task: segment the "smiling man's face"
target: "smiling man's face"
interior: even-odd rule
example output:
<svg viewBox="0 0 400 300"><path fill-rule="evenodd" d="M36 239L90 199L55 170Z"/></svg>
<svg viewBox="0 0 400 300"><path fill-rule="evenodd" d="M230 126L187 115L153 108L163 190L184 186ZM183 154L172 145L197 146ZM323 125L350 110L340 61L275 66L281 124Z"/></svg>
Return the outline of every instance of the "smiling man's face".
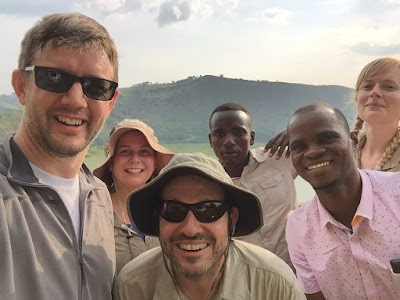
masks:
<svg viewBox="0 0 400 300"><path fill-rule="evenodd" d="M25 105L25 111L22 124L21 131L28 136L34 145L45 153L58 157L74 157L86 150L103 126L112 109L119 91L116 91L112 99L108 101L101 101L88 98L83 92L82 84L76 81L67 92L60 93L52 92L39 88L35 83L35 72L24 72L27 78L23 79L23 71L17 71L13 77L13 84L21 104ZM47 46L36 55L33 63L34 65L56 69L75 75L83 77L96 77L112 81L114 73L111 63L102 51L96 50L81 51L63 46L56 48Z"/></svg>
<svg viewBox="0 0 400 300"><path fill-rule="evenodd" d="M300 176L311 184L315 190L319 190L332 187L336 185L345 183L351 171L353 170L354 162L352 146L352 141L349 133L342 121L338 119L333 110L325 107L308 112L304 112L293 116L290 121L288 128L289 144L293 164Z"/></svg>
<svg viewBox="0 0 400 300"><path fill-rule="evenodd" d="M191 279L202 278L214 275L218 273L225 259L225 253L229 244L228 228L229 224L228 220L229 216L227 211L222 217L213 222L207 223L199 222L190 209L183 220L177 223L169 222L161 217L159 218L160 242L162 249L165 254L171 261L176 275ZM198 176L181 176L173 179L164 186L161 195L161 200L166 201L171 200L188 204L193 204L206 201L224 201L224 191L220 185ZM232 223L233 227L237 221L236 208L234 208Z"/></svg>

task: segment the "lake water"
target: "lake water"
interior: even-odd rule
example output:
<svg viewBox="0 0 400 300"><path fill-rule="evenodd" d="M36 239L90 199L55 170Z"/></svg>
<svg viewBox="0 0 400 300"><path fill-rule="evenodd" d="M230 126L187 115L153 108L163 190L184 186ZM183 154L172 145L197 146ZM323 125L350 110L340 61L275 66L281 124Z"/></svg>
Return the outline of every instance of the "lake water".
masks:
<svg viewBox="0 0 400 300"><path fill-rule="evenodd" d="M304 180L299 175L295 180L296 191L298 198L299 202L305 202L311 200L312 198L315 194L315 192L309 183Z"/></svg>
<svg viewBox="0 0 400 300"><path fill-rule="evenodd" d="M164 144L162 145L168 148L175 153L182 152L202 152L208 155L214 156L214 152L208 143L200 143L196 144ZM299 202L305 202L311 199L315 193L309 183L304 181L299 175L295 180L296 190ZM101 164L104 158L103 149L92 149L90 156L86 157L85 162L89 169L93 171L93 169ZM259 143L255 143L254 147L264 146L266 144Z"/></svg>

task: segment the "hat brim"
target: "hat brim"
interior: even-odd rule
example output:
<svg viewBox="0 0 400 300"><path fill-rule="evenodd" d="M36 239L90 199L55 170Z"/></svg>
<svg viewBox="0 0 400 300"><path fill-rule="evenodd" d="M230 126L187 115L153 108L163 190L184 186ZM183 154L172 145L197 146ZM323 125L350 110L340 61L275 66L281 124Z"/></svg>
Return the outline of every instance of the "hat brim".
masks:
<svg viewBox="0 0 400 300"><path fill-rule="evenodd" d="M174 177L190 175L196 175L221 184L225 191L226 198L227 196L234 207L237 207L239 214L233 237L238 237L247 235L252 233L259 229L263 224L263 219L261 213L261 208L260 203L256 195L237 186L231 185L217 179L198 169L192 168L185 166L170 167L170 169L147 184L143 187L131 193L128 198L128 214L132 224L137 230L143 234L151 236L158 236L158 217L156 208L159 200L159 196L164 185ZM259 212L255 216L254 212Z"/></svg>

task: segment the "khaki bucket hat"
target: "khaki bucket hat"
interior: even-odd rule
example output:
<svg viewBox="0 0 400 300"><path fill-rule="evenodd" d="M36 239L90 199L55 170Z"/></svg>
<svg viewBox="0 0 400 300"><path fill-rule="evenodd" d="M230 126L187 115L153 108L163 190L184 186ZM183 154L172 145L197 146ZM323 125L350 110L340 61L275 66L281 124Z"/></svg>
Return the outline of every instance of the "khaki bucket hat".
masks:
<svg viewBox="0 0 400 300"><path fill-rule="evenodd" d="M160 172L158 176L141 188L138 189L128 196L128 212L132 225L140 232L146 235L154 236L158 236L158 214L159 196L164 185L177 176L196 175L220 184L224 189L227 200L231 201L232 205L238 209L239 217L235 228L234 237L243 236L253 233L263 225L263 221L260 202L256 195L248 191L234 185L230 177L219 162L215 159L200 153L180 153L175 155L169 163Z"/></svg>
<svg viewBox="0 0 400 300"><path fill-rule="evenodd" d="M108 162L114 154L115 148L118 140L121 135L128 131L137 130L141 132L146 138L149 144L154 151L156 151L155 164L155 174L157 175L164 166L170 161L174 154L168 149L160 145L157 138L154 134L154 130L142 121L135 119L125 119L120 122L111 130L109 138L104 147L105 158L101 165L95 169L94 168L93 174L107 184L107 186L110 186L112 182L112 176L108 166Z"/></svg>

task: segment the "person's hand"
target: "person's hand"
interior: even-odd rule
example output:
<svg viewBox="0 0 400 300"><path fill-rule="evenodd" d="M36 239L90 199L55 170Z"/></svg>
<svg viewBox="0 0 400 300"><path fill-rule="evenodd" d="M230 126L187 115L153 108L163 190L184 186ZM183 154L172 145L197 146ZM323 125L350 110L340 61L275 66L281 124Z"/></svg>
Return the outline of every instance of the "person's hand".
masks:
<svg viewBox="0 0 400 300"><path fill-rule="evenodd" d="M287 132L288 131L284 130L271 139L269 140L264 149L264 152L268 152L269 149L270 151L269 156L272 158L277 150L276 159L280 159L285 150L286 149L287 149L285 157L288 158L290 157L290 151L288 147L289 143L288 139Z"/></svg>

